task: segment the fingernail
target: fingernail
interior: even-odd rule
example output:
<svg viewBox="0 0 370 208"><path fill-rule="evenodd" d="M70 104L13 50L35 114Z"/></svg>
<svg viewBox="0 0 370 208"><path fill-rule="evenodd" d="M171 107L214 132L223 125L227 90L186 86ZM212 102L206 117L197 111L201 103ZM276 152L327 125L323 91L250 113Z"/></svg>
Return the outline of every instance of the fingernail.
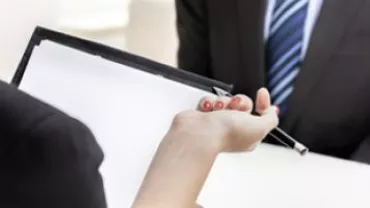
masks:
<svg viewBox="0 0 370 208"><path fill-rule="evenodd" d="M203 109L206 110L211 110L211 103L209 101L205 101L203 105Z"/></svg>
<svg viewBox="0 0 370 208"><path fill-rule="evenodd" d="M215 105L215 109L219 110L220 109L224 108L224 103L220 101L217 101Z"/></svg>
<svg viewBox="0 0 370 208"><path fill-rule="evenodd" d="M228 109L235 110L237 106L236 102L230 102L228 106L227 107Z"/></svg>
<svg viewBox="0 0 370 208"><path fill-rule="evenodd" d="M239 102L240 104L241 98L236 96L235 98L234 96L228 106L229 109L235 110L238 106Z"/></svg>
<svg viewBox="0 0 370 208"><path fill-rule="evenodd" d="M237 97L233 97L231 101L233 103L239 103L241 100L241 98L236 96Z"/></svg>

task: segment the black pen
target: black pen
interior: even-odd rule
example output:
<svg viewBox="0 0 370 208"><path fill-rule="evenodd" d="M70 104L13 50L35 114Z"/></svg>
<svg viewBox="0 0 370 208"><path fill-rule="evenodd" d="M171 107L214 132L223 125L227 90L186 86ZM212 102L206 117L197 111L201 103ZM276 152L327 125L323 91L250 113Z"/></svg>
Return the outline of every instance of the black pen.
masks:
<svg viewBox="0 0 370 208"><path fill-rule="evenodd" d="M309 149L305 146L297 141L281 129L277 127L278 128L273 129L269 134L271 137L275 139L282 144L292 149L293 149L303 156L309 152ZM224 90L217 87L213 87L214 92L219 96L224 96L231 97L232 95L228 92Z"/></svg>

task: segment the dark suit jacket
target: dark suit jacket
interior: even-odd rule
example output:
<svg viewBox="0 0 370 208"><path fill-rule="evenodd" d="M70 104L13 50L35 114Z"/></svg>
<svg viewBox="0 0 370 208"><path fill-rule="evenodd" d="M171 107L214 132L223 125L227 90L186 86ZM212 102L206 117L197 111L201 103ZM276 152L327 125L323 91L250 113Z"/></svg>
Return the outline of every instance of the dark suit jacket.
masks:
<svg viewBox="0 0 370 208"><path fill-rule="evenodd" d="M102 179L98 170L103 158L103 153L88 128L80 122L16 89L0 81L0 207L9 208L106 208Z"/></svg>
<svg viewBox="0 0 370 208"><path fill-rule="evenodd" d="M344 158L349 158L370 163L370 0L324 0L323 6L312 35L306 56L299 75L295 83L295 90L289 100L290 109L286 117L281 123L281 127L298 140L305 144L313 151ZM256 90L265 85L265 61L263 32L264 18L267 4L267 0L176 0L177 18L177 25L180 42L178 57L180 68L235 85L235 93L244 93L254 98Z"/></svg>

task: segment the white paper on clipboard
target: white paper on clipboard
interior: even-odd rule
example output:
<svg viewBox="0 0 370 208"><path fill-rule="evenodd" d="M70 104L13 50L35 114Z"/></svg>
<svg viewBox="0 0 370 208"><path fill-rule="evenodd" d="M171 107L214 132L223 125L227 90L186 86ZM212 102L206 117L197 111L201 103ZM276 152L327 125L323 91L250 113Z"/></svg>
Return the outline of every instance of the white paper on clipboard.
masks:
<svg viewBox="0 0 370 208"><path fill-rule="evenodd" d="M105 154L105 158L101 170L104 180L108 205L113 208L129 207L133 200L158 145L168 129L174 115L183 110L195 108L200 98L204 96L213 96L212 94L171 80L109 61L97 56L91 55L48 41L42 41L41 45L34 49L21 83L19 88L32 95L60 109L85 123L94 133Z"/></svg>

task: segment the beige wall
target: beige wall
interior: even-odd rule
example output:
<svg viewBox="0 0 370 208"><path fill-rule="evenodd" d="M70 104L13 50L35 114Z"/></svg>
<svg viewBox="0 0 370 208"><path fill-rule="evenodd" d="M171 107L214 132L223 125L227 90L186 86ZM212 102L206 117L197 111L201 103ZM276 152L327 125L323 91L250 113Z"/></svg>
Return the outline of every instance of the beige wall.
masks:
<svg viewBox="0 0 370 208"><path fill-rule="evenodd" d="M36 25L54 26L54 24L57 13L57 9L55 1L47 0L0 0L0 79L9 79L17 65L24 49L33 30Z"/></svg>
<svg viewBox="0 0 370 208"><path fill-rule="evenodd" d="M129 51L159 61L159 62L174 66L176 65L176 59L177 41L175 27L175 15L174 0L134 0L131 9L131 18L129 26L127 30L127 39Z"/></svg>
<svg viewBox="0 0 370 208"><path fill-rule="evenodd" d="M101 42L167 64L172 65L176 64L176 52L177 44L174 24L175 18L173 0L96 0L92 2L100 2L95 5L91 5L84 9L83 5L92 1L86 0L0 0L0 79L10 80L28 42L33 30L36 25L40 25L74 34L75 35ZM100 6L106 2L106 6ZM105 8L100 10L96 8Z"/></svg>

